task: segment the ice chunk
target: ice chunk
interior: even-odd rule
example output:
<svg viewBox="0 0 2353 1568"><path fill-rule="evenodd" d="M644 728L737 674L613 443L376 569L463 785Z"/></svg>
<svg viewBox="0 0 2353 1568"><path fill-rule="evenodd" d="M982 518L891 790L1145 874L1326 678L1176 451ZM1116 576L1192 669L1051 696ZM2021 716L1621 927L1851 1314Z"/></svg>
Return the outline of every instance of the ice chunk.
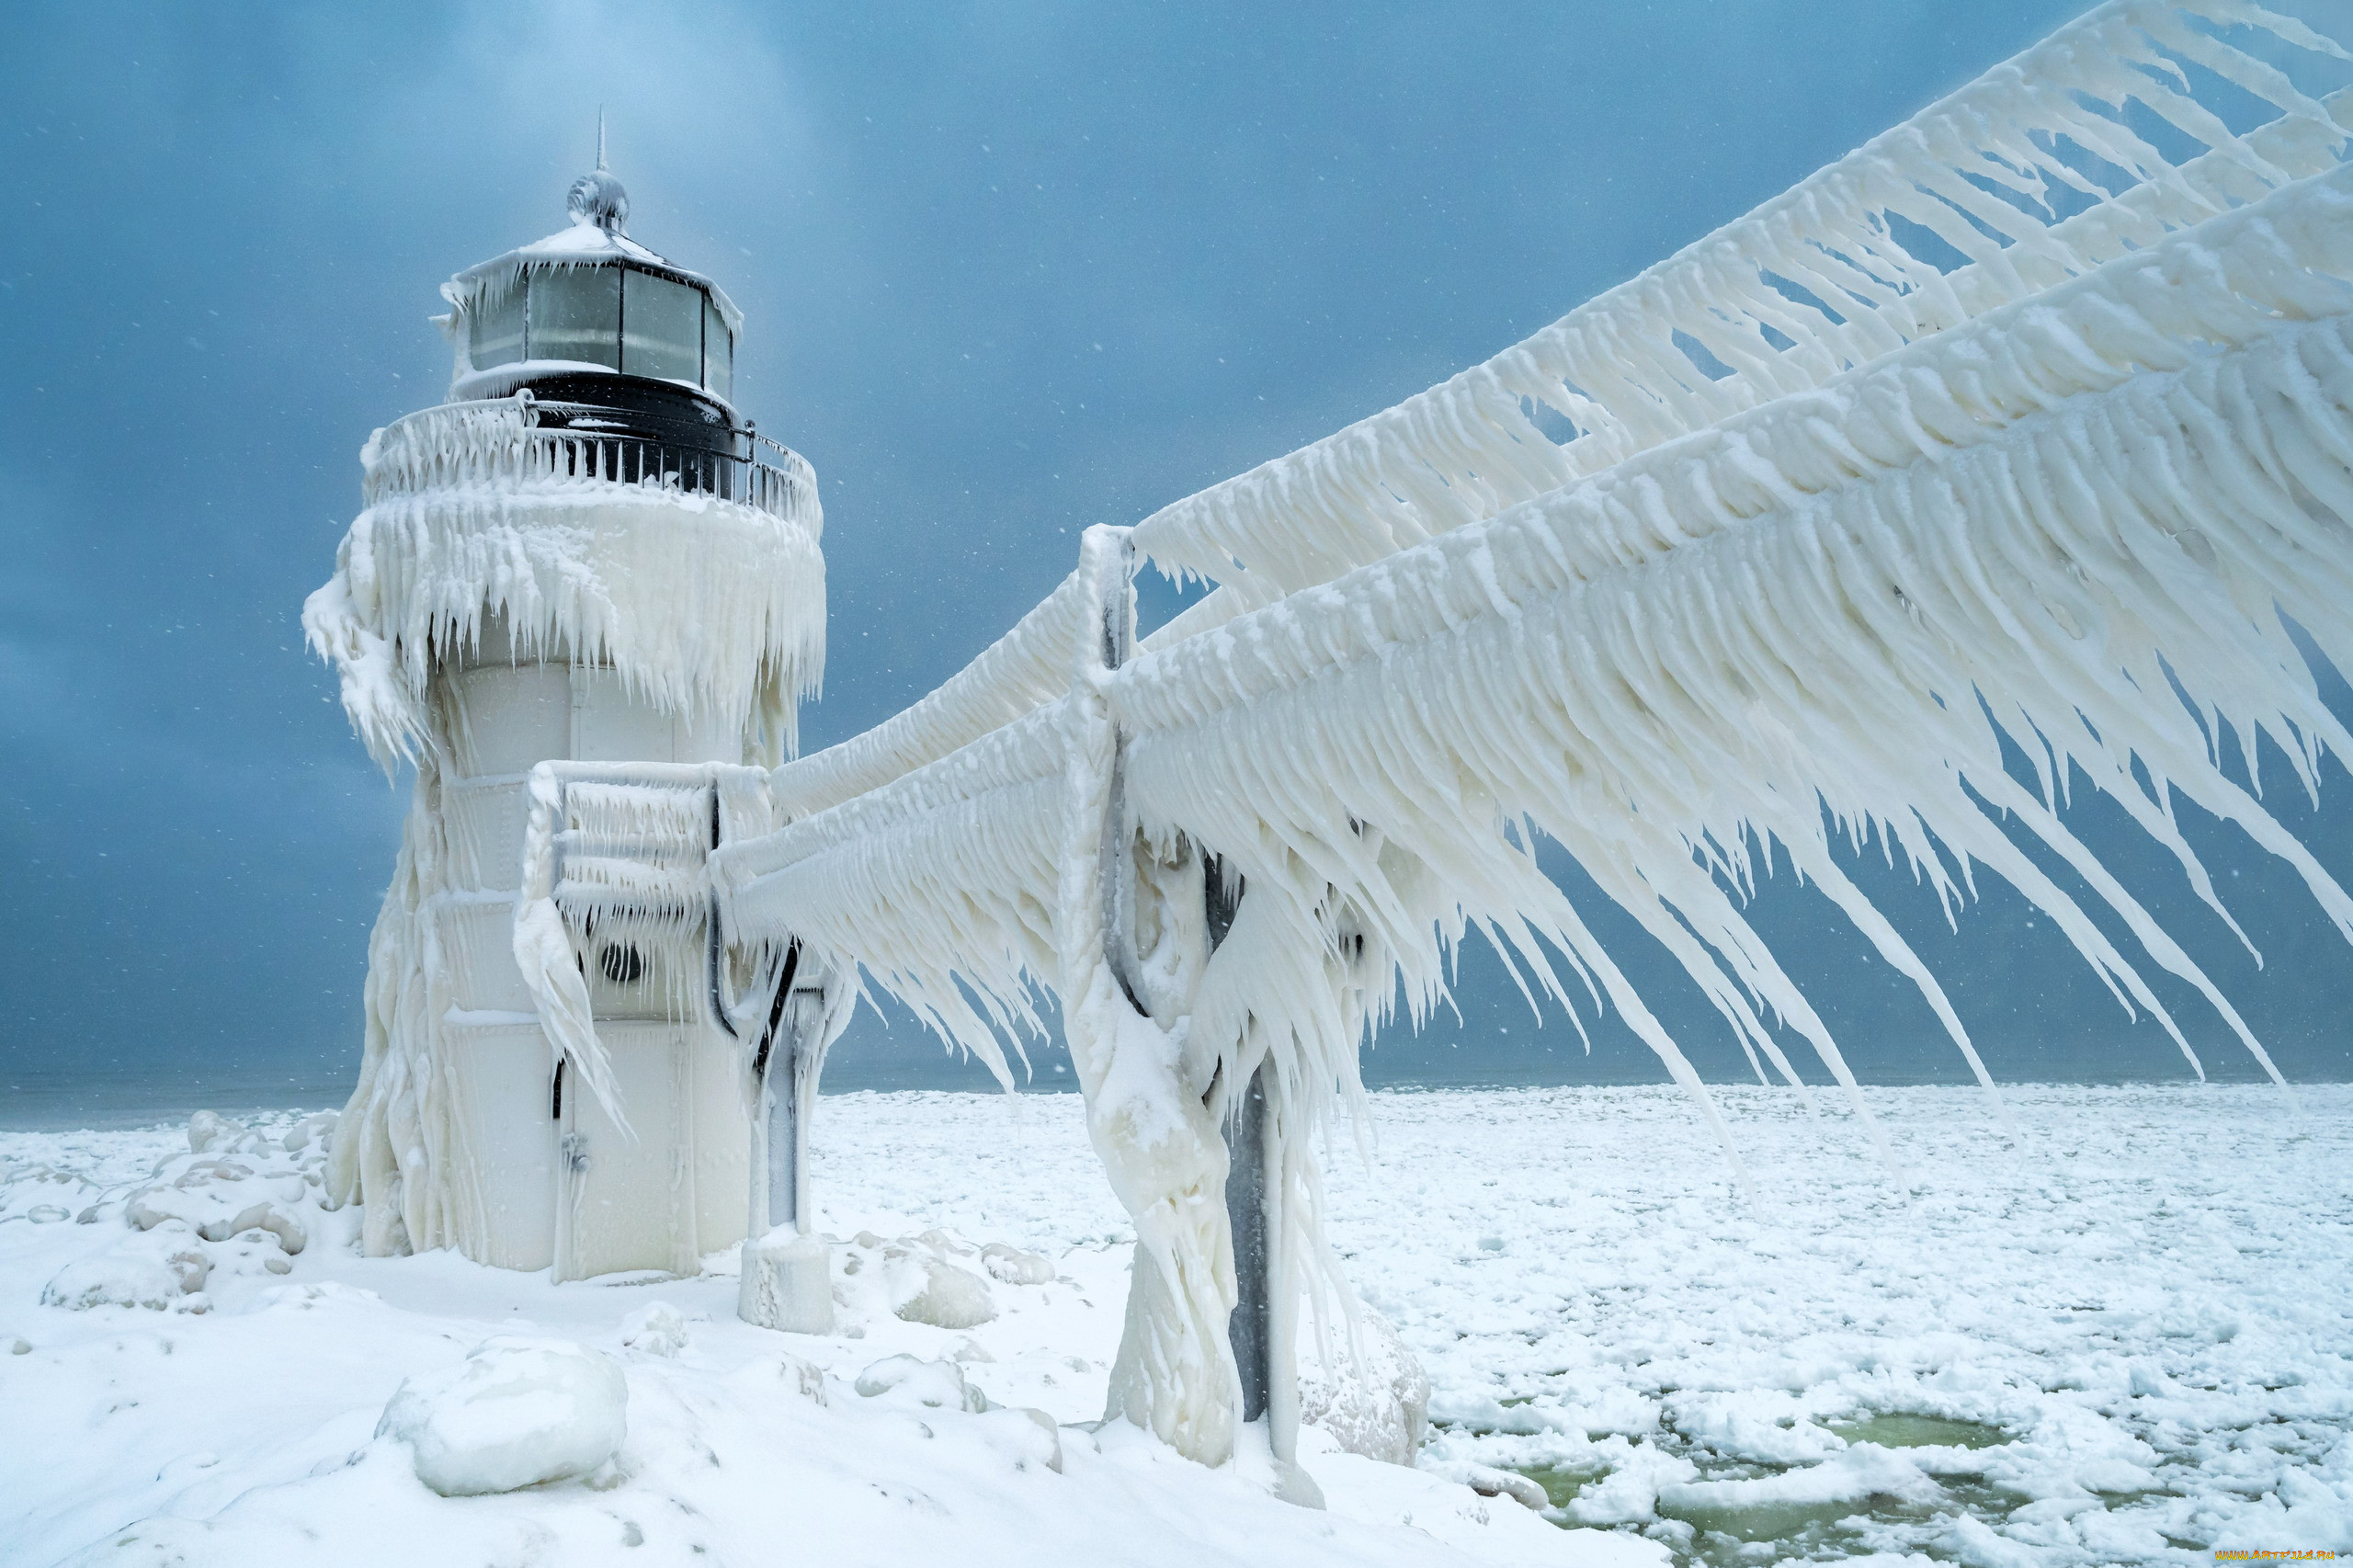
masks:
<svg viewBox="0 0 2353 1568"><path fill-rule="evenodd" d="M1359 1307L1353 1356L1347 1339L1336 1332L1324 1355L1311 1344L1302 1350L1298 1381L1300 1419L1330 1434L1345 1451L1396 1464L1412 1465L1423 1441L1431 1391L1428 1376L1385 1320L1369 1308Z"/></svg>
<svg viewBox="0 0 2353 1568"><path fill-rule="evenodd" d="M990 1322L998 1315L987 1279L938 1256L911 1253L906 1261L921 1270L921 1288L896 1306L895 1314L903 1320L953 1330L968 1329Z"/></svg>
<svg viewBox="0 0 2353 1568"><path fill-rule="evenodd" d="M996 1319L998 1309L989 1278L959 1260L978 1256L992 1272L1052 1278L1052 1266L1044 1259L999 1244L978 1249L944 1231L935 1230L890 1241L863 1231L844 1244L837 1298L854 1319L888 1312L903 1320L951 1330L967 1330Z"/></svg>
<svg viewBox="0 0 2353 1568"><path fill-rule="evenodd" d="M1016 1248L1002 1243L989 1243L981 1249L983 1266L990 1277L1003 1283L1017 1285L1035 1285L1051 1283L1056 1272L1052 1263L1043 1256Z"/></svg>
<svg viewBox="0 0 2353 1568"><path fill-rule="evenodd" d="M1550 1500L1541 1485L1530 1478L1512 1471L1474 1465L1470 1467L1466 1481L1471 1489L1481 1495L1507 1497L1540 1513L1550 1506Z"/></svg>
<svg viewBox="0 0 2353 1568"><path fill-rule="evenodd" d="M274 1187L242 1166L219 1162L193 1167L170 1186L151 1187L133 1194L125 1207L126 1221L135 1229L151 1231L169 1219L183 1221L208 1241L219 1242L256 1228L271 1233L288 1255L298 1255L307 1244L307 1233L301 1221L287 1211Z"/></svg>
<svg viewBox="0 0 2353 1568"><path fill-rule="evenodd" d="M453 1370L406 1380L388 1404L375 1434L409 1445L420 1481L444 1496L483 1494L587 1476L614 1457L626 1435L627 1387L619 1369L609 1358L576 1343L504 1336L489 1340Z"/></svg>
<svg viewBox="0 0 2353 1568"><path fill-rule="evenodd" d="M187 1131L191 1153L201 1154L217 1148L225 1149L247 1131L241 1125L210 1110L199 1110L191 1116Z"/></svg>
<svg viewBox="0 0 2353 1568"><path fill-rule="evenodd" d="M290 1153L299 1153L308 1148L313 1141L319 1142L323 1150L330 1145L340 1118L338 1112L324 1111L304 1118L285 1134L281 1146Z"/></svg>
<svg viewBox="0 0 2353 1568"><path fill-rule="evenodd" d="M1627 1461L1597 1482L1587 1483L1567 1506L1568 1514L1580 1523L1601 1527L1646 1522L1656 1516L1662 1489L1695 1483L1699 1471L1689 1460L1646 1447L1631 1449Z"/></svg>

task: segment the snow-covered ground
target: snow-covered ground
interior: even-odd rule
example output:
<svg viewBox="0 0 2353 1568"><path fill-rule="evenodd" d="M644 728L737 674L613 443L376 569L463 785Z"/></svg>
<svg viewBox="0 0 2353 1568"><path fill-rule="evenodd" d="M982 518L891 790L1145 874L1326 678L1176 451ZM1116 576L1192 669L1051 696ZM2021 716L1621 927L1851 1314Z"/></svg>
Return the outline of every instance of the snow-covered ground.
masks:
<svg viewBox="0 0 2353 1568"><path fill-rule="evenodd" d="M2353 1548L2353 1086L2317 1085L2290 1112L2275 1090L2013 1087L2014 1137L1972 1091L1870 1090L1909 1176L1902 1190L1848 1115L1756 1090L1723 1095L1749 1173L1744 1197L1688 1103L1671 1089L1568 1089L1376 1095L1370 1169L1346 1145L1329 1160L1335 1237L1360 1290L1420 1356L1435 1384L1434 1430L1416 1473L1304 1443L1328 1510L1295 1509L1240 1475L1200 1471L1122 1427L1081 1429L1098 1414L1120 1319L1129 1233L1088 1153L1074 1097L893 1094L827 1097L816 1123L821 1227L841 1239L843 1325L831 1338L773 1335L735 1321L731 1256L698 1280L559 1286L436 1255L369 1261L350 1251L353 1216L317 1205L318 1125L285 1115L220 1131L199 1155L185 1130L0 1135L0 1561L234 1563L938 1562L1640 1562L1866 1556L1996 1564L2210 1561L2217 1549ZM617 1456L581 1478L495 1495L442 1497L417 1480L416 1441L376 1430L404 1380L424 1392L499 1337L589 1346L626 1380L626 1437ZM963 1330L892 1315L930 1258L986 1278L996 1317ZM1499 1466L1539 1478L1556 1505L1546 1517L1456 1482ZM1054 1277L1025 1284L1020 1258L961 1251L955 1236L1042 1256ZM43 1291L161 1301L162 1305L43 1306Z"/></svg>

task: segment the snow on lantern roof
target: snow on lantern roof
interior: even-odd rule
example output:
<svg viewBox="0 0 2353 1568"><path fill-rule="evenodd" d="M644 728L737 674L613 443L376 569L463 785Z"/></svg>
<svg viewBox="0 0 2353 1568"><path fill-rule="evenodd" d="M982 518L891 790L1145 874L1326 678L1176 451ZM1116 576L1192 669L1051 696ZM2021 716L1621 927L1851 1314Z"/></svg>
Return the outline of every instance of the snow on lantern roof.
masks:
<svg viewBox="0 0 2353 1568"><path fill-rule="evenodd" d="M459 272L441 287L442 296L461 312L471 312L483 299L505 294L524 271L611 265L621 265L671 278L705 292L719 312L731 335L741 332L742 312L722 289L709 278L678 266L627 235L625 226L629 210L628 195L619 180L604 168L600 156L598 169L574 182L566 199L573 221L565 229Z"/></svg>

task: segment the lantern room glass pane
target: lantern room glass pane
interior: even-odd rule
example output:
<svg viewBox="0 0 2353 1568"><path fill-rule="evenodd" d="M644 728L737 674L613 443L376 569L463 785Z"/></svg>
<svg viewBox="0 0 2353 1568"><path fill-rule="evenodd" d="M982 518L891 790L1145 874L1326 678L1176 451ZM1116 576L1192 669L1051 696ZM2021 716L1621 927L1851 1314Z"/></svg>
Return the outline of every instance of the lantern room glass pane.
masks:
<svg viewBox="0 0 2353 1568"><path fill-rule="evenodd" d="M672 279L631 269L625 278L622 317L624 331L620 369L629 374L695 383L699 381L701 352L701 317L703 298L699 290Z"/></svg>
<svg viewBox="0 0 2353 1568"><path fill-rule="evenodd" d="M505 288L490 287L476 301L469 317L468 361L473 369L483 369L520 360L524 356L525 292L519 276Z"/></svg>
<svg viewBox="0 0 2353 1568"><path fill-rule="evenodd" d="M537 271L530 278L529 352L531 359L572 361L620 369L621 281L620 268L610 267L554 268Z"/></svg>
<svg viewBox="0 0 2353 1568"><path fill-rule="evenodd" d="M717 306L706 298L703 303L704 370L703 384L711 393L723 400L732 400L733 338Z"/></svg>

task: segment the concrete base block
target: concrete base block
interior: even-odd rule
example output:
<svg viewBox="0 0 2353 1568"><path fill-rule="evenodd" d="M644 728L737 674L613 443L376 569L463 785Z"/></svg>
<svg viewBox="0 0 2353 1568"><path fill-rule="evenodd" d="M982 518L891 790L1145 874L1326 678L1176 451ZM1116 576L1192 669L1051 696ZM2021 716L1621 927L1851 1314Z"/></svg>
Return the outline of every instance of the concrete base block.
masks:
<svg viewBox="0 0 2353 1568"><path fill-rule="evenodd" d="M786 1332L817 1335L831 1335L835 1326L835 1303L832 1291L829 1244L823 1237L801 1233L788 1224L744 1243L739 1296L739 1316L749 1324Z"/></svg>

